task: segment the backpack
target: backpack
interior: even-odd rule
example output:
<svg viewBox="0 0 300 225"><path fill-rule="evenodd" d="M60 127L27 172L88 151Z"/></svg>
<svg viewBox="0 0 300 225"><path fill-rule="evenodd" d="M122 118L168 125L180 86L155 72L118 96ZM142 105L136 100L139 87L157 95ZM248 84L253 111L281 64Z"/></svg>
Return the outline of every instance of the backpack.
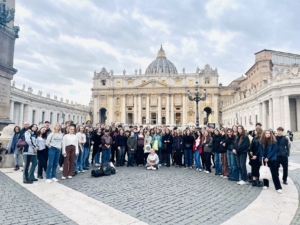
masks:
<svg viewBox="0 0 300 225"><path fill-rule="evenodd" d="M100 167L100 169L94 170L91 171L91 175L94 177L99 177L103 176L103 171Z"/></svg>

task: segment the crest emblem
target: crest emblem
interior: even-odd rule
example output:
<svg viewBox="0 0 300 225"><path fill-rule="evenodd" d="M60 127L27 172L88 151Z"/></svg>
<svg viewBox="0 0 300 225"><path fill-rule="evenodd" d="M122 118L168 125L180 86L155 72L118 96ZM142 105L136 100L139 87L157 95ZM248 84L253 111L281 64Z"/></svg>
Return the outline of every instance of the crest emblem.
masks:
<svg viewBox="0 0 300 225"><path fill-rule="evenodd" d="M292 64L291 69L291 73L293 77L297 77L299 74L299 64L294 63L296 64Z"/></svg>
<svg viewBox="0 0 300 225"><path fill-rule="evenodd" d="M152 87L156 86L156 81L152 81L151 83Z"/></svg>

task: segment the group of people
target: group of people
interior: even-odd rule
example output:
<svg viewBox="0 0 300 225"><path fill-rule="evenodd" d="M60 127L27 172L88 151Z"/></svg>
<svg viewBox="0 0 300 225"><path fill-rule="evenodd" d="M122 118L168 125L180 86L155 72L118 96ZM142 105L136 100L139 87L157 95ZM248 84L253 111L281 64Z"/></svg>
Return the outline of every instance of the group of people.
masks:
<svg viewBox="0 0 300 225"><path fill-rule="evenodd" d="M23 128L16 126L12 138L8 145L8 153L13 153L15 160L15 170L19 170L18 157L22 153L24 158L23 182L28 184L43 178L43 170L46 175L46 183L57 182L56 171L59 163L62 173L62 179L71 178L80 172L84 172L90 168L90 163L99 166L104 163L113 162L117 167L126 166L134 166L145 167L149 170L157 170L163 165L167 167L173 165L179 168L183 167L210 174L215 167L215 174L230 181L235 181L240 185L249 184L250 180L253 186L263 186L263 190L269 188L269 181L264 179L263 183L259 181L259 172L261 165L267 165L270 169L275 188L279 194L283 192L279 178L279 167L283 166L283 184L287 185L288 167L288 157L290 152L289 137L283 135L284 128L278 126L276 134L273 130L262 130L262 125L257 122L255 130L247 132L242 125L236 125L231 128L214 129L213 127L203 127L199 130L195 127L183 129L175 127L171 130L165 126L157 126L152 128L148 126L129 126L127 130L121 125L116 126L114 122L109 125L97 124L94 130L91 121L87 121L85 125L76 126L72 121L67 121L63 129L59 123L55 124L52 132L47 121L39 130L36 124L29 125L26 121ZM251 167L251 173L247 173L247 158ZM34 171L38 164L38 178L34 177ZM27 144L20 146L22 140Z"/></svg>

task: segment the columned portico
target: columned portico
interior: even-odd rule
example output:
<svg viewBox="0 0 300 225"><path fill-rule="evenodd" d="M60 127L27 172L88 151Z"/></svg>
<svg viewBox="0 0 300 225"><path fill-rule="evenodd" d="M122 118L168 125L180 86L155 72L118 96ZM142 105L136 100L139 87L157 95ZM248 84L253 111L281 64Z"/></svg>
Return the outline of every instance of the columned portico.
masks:
<svg viewBox="0 0 300 225"><path fill-rule="evenodd" d="M283 104L284 110L283 108L284 114L284 118L285 130L289 130L291 129L290 118L290 112L289 97L290 96L286 95L283 98Z"/></svg>
<svg viewBox="0 0 300 225"><path fill-rule="evenodd" d="M158 94L158 115L157 122L158 120L158 125L161 125L162 123L162 117L161 110L162 110L161 107L162 109L161 104L161 94Z"/></svg>
<svg viewBox="0 0 300 225"><path fill-rule="evenodd" d="M187 122L186 121L187 114L186 107L186 99L187 97L185 93L183 95L183 107L181 108L183 108L182 112L183 111L182 119L182 123L184 126Z"/></svg>
<svg viewBox="0 0 300 225"><path fill-rule="evenodd" d="M172 126L175 122L174 121L174 96L173 95L169 95L171 96L171 119L170 123Z"/></svg>
<svg viewBox="0 0 300 225"><path fill-rule="evenodd" d="M149 98L149 94L147 94L146 101L146 124L149 124L150 122L150 112L149 109L150 111L149 107L150 103Z"/></svg>
<svg viewBox="0 0 300 225"><path fill-rule="evenodd" d="M296 98L296 110L297 124L297 131L300 131L300 98Z"/></svg>
<svg viewBox="0 0 300 225"><path fill-rule="evenodd" d="M273 120L274 122L273 117L273 99L270 99L269 102L269 124L268 124L270 128L272 128L276 129L278 127L274 127L274 123Z"/></svg>
<svg viewBox="0 0 300 225"><path fill-rule="evenodd" d="M170 107L169 98L169 94L167 94L166 97L166 123L169 124L170 124L170 117L169 119L170 111Z"/></svg>
<svg viewBox="0 0 300 225"><path fill-rule="evenodd" d="M274 129L277 129L281 124L280 110L278 110L278 106L280 106L280 98L278 97L273 97L273 115Z"/></svg>
<svg viewBox="0 0 300 225"><path fill-rule="evenodd" d="M122 98L122 119L123 123L126 123L126 95L123 95Z"/></svg>
<svg viewBox="0 0 300 225"><path fill-rule="evenodd" d="M142 122L142 107L141 98L141 94L138 94L138 120L137 120L140 125Z"/></svg>
<svg viewBox="0 0 300 225"><path fill-rule="evenodd" d="M264 102L266 101L262 102L262 114L261 112L262 116L262 120L261 121L263 129L268 129L266 126L266 102Z"/></svg>
<svg viewBox="0 0 300 225"><path fill-rule="evenodd" d="M20 103L20 107L19 118L19 124L22 125L23 123L24 105L23 103Z"/></svg>
<svg viewBox="0 0 300 225"><path fill-rule="evenodd" d="M138 111L137 100L138 96L136 93L134 96L134 116L133 123L136 123L134 124L138 123Z"/></svg>
<svg viewBox="0 0 300 225"><path fill-rule="evenodd" d="M14 119L14 102L12 99L10 102L10 120L13 121Z"/></svg>

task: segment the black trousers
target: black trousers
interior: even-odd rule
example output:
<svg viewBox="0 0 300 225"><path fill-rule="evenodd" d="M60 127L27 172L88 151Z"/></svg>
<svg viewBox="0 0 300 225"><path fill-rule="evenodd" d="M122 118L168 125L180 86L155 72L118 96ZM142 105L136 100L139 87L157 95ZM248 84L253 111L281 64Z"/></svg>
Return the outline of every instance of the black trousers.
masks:
<svg viewBox="0 0 300 225"><path fill-rule="evenodd" d="M64 162L64 156L62 154L62 150L60 155L59 162L59 166L62 167Z"/></svg>
<svg viewBox="0 0 300 225"><path fill-rule="evenodd" d="M33 155L27 155L27 160L26 165L24 169L24 171L25 179L29 179L28 172L29 167L32 160Z"/></svg>
<svg viewBox="0 0 300 225"><path fill-rule="evenodd" d="M137 149L137 155L136 153L137 157L136 164L139 165L144 165L144 146L139 146L138 144Z"/></svg>
<svg viewBox="0 0 300 225"><path fill-rule="evenodd" d="M283 178L282 176L283 181L286 181L288 176L288 157L286 156L277 156L277 165L278 171L281 164L283 168Z"/></svg>
<svg viewBox="0 0 300 225"><path fill-rule="evenodd" d="M268 162L268 166L270 169L274 185L276 190L281 189L282 189L279 178L277 163L277 161L270 161ZM263 179L264 185L265 186L269 187L269 180ZM264 164L265 166L265 161Z"/></svg>
<svg viewBox="0 0 300 225"><path fill-rule="evenodd" d="M177 166L182 166L182 151L183 150L179 149L175 151L175 162Z"/></svg>
<svg viewBox="0 0 300 225"><path fill-rule="evenodd" d="M205 168L205 160L206 162L205 157L204 151L201 155L202 166L204 170Z"/></svg>
<svg viewBox="0 0 300 225"><path fill-rule="evenodd" d="M47 148L43 150L38 150L37 154L38 162L38 176L42 176L43 174L43 169L46 173L47 166L48 156L48 150Z"/></svg>
<svg viewBox="0 0 300 225"><path fill-rule="evenodd" d="M211 159L212 153L210 152L204 152L205 161L205 165L206 171L212 172L211 171Z"/></svg>
<svg viewBox="0 0 300 225"><path fill-rule="evenodd" d="M252 176L258 178L257 181L259 178L259 171L261 163L260 163L258 158L254 160L251 160L250 158L251 172Z"/></svg>
<svg viewBox="0 0 300 225"><path fill-rule="evenodd" d="M111 148L111 160L110 161L114 163L115 161L115 157L117 149L117 147L114 143Z"/></svg>

